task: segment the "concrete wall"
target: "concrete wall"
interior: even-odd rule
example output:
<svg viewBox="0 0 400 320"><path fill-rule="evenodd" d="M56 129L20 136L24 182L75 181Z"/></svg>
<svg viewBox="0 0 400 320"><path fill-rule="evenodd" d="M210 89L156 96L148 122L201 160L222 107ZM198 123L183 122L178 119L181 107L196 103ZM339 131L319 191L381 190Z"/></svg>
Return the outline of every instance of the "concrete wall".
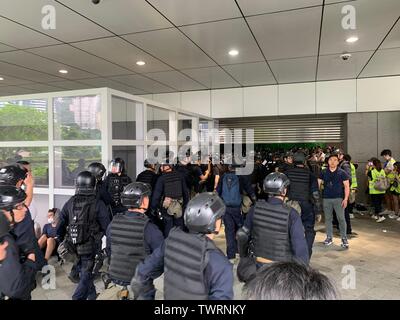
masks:
<svg viewBox="0 0 400 320"><path fill-rule="evenodd" d="M308 114L341 113L392 111L400 110L400 76L395 77L387 77L333 81L325 81L290 84L221 89L186 92L178 92L143 96L154 100L173 105L182 109L206 115L215 118L223 118L285 115Z"/></svg>
<svg viewBox="0 0 400 320"><path fill-rule="evenodd" d="M392 150L394 158L400 160L400 111L392 112L379 112L357 113L351 113L347 115L347 151L352 157L353 161L359 164L357 175L359 186L359 193L357 197L357 201L365 202L365 192L367 184L367 180L364 173L365 167L368 161L372 157L376 157L383 161L380 154L383 149L388 149Z"/></svg>

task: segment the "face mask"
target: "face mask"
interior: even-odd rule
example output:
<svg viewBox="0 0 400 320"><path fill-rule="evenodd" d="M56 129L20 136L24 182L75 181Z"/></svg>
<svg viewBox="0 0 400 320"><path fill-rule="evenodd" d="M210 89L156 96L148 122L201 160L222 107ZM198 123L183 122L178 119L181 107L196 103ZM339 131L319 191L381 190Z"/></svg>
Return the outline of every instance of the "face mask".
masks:
<svg viewBox="0 0 400 320"><path fill-rule="evenodd" d="M49 224L51 224L55 221L54 220L53 218L49 218L48 221Z"/></svg>

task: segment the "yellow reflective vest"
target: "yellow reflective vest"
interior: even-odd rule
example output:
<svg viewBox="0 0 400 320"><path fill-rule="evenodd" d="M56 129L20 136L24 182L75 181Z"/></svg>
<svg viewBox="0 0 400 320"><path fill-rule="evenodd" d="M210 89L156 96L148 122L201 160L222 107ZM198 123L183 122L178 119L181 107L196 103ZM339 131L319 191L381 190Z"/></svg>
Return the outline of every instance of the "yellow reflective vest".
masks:
<svg viewBox="0 0 400 320"><path fill-rule="evenodd" d="M383 169L381 169L381 171L376 170L375 168L371 170L372 180L370 177L369 184L369 194L384 194L387 192L385 191L380 191L375 189L375 183L378 179L380 177L386 177L386 175Z"/></svg>

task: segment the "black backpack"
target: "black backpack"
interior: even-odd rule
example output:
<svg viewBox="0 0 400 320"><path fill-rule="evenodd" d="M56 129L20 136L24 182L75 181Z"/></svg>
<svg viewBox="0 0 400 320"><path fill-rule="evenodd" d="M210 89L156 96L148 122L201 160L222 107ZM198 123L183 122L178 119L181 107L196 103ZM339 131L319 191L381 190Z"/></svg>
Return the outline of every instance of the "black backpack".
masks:
<svg viewBox="0 0 400 320"><path fill-rule="evenodd" d="M74 196L72 209L69 215L68 234L68 240L71 244L76 245L81 245L87 243L92 240L92 239L98 231L98 227L96 219L96 197L94 196L92 197Z"/></svg>

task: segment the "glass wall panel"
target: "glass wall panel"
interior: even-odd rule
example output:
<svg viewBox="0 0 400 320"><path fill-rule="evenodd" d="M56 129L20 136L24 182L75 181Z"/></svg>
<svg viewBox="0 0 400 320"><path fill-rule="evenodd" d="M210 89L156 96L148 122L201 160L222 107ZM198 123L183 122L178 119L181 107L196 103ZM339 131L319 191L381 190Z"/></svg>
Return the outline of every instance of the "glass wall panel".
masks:
<svg viewBox="0 0 400 320"><path fill-rule="evenodd" d="M162 130L165 134L165 140L169 141L169 110L162 109L147 105L147 129L148 133L151 129L158 129ZM159 139L157 140L161 140L163 139Z"/></svg>
<svg viewBox="0 0 400 320"><path fill-rule="evenodd" d="M54 195L54 206L59 209L62 210L62 209L64 205L71 197L70 195Z"/></svg>
<svg viewBox="0 0 400 320"><path fill-rule="evenodd" d="M47 215L49 207L49 195L45 194L39 194L35 193L31 204L29 207L31 214L32 218L37 225L39 226L41 231L42 231L44 225L48 223L47 220Z"/></svg>
<svg viewBox="0 0 400 320"><path fill-rule="evenodd" d="M23 160L30 162L35 183L35 187L47 187L49 184L49 176L48 147L0 147L0 167L4 165L15 163L16 161Z"/></svg>
<svg viewBox="0 0 400 320"><path fill-rule="evenodd" d="M47 100L36 99L38 100L20 100L4 102L0 102L0 141L44 141L48 140L48 123Z"/></svg>
<svg viewBox="0 0 400 320"><path fill-rule="evenodd" d="M63 147L54 147L55 171L55 188L73 188L75 179L80 172L86 170L88 165L92 162L101 162L101 146L67 146Z"/></svg>
<svg viewBox="0 0 400 320"><path fill-rule="evenodd" d="M138 102L113 96L112 99L112 139L133 140L143 140L143 104Z"/></svg>
<svg viewBox="0 0 400 320"><path fill-rule="evenodd" d="M100 96L94 96L66 97L55 98L53 101L54 109L54 140L96 140L101 139L101 110Z"/></svg>

